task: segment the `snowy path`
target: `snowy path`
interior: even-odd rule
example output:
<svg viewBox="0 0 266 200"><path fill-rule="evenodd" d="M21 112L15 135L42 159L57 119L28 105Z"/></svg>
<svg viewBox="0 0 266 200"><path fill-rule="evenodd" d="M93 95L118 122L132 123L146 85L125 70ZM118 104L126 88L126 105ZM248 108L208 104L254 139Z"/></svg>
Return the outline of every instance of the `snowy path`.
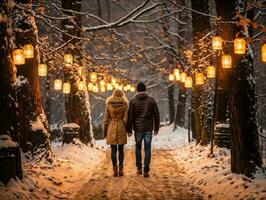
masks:
<svg viewBox="0 0 266 200"><path fill-rule="evenodd" d="M77 194L79 194L72 199L78 200L79 199L91 199L95 200L100 199L141 199L178 199L182 200L193 199L204 199L197 193L196 189L191 188L191 187L183 182L180 174L181 172L176 163L172 159L171 155L166 150L154 150L152 154L151 173L149 178L145 178L136 175L135 158L133 150L126 150L125 157L125 177L112 177L112 169L109 155L103 163L98 168L94 174Z"/></svg>

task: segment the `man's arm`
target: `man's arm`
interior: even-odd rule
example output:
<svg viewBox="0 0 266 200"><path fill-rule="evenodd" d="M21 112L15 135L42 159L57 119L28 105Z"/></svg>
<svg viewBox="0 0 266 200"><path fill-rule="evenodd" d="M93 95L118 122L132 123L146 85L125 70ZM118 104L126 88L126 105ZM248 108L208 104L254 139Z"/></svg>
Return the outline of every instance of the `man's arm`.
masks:
<svg viewBox="0 0 266 200"><path fill-rule="evenodd" d="M133 121L134 115L134 111L133 100L131 100L129 104L128 114L127 127L127 131L128 133L132 133Z"/></svg>
<svg viewBox="0 0 266 200"><path fill-rule="evenodd" d="M159 130L160 124L160 116L158 106L156 102L154 102L153 111L154 109L154 116L153 114L154 119L155 129L154 130L157 135Z"/></svg>

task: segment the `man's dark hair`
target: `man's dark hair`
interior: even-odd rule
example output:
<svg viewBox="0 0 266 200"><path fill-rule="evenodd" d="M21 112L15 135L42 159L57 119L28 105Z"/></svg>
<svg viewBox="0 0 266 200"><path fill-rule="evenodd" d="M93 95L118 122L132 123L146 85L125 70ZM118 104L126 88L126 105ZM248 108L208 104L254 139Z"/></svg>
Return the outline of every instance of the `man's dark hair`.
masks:
<svg viewBox="0 0 266 200"><path fill-rule="evenodd" d="M137 85L137 91L140 92L145 92L146 90L146 86L143 82L139 82Z"/></svg>

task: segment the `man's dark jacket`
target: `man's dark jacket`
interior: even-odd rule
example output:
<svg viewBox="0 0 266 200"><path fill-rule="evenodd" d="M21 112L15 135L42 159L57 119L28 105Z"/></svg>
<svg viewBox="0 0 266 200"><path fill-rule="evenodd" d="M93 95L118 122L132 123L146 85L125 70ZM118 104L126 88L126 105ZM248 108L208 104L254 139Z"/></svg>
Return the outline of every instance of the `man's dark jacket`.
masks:
<svg viewBox="0 0 266 200"><path fill-rule="evenodd" d="M132 133L132 127L135 132L155 131L159 131L160 120L159 111L158 107L154 99L155 98L150 97L147 93L140 92L142 93L139 93L130 101L128 114L127 131L128 133Z"/></svg>

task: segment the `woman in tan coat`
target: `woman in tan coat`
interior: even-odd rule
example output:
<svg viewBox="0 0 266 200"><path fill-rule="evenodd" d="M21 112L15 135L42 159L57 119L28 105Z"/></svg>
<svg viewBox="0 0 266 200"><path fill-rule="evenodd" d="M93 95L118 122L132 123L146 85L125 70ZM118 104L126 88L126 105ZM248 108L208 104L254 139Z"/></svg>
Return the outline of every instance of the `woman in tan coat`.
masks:
<svg viewBox="0 0 266 200"><path fill-rule="evenodd" d="M123 176L124 149L124 146L127 142L127 136L126 129L128 110L128 102L126 97L122 90L116 89L113 92L112 96L109 97L106 102L106 107L104 119L104 136L107 140L106 142L111 145L111 156L114 172L114 176L117 176L119 172L119 176ZM118 173L117 164L117 149L118 147L119 155L119 171Z"/></svg>

